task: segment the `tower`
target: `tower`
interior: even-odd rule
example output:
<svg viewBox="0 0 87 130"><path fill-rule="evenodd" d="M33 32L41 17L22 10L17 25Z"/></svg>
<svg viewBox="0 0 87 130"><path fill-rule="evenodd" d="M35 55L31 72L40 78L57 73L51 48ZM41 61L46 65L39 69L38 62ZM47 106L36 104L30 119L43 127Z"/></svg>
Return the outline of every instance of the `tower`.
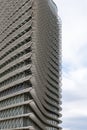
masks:
<svg viewBox="0 0 87 130"><path fill-rule="evenodd" d="M60 106L61 102L60 99L61 97L60 79L60 36L59 21L57 15L57 9L55 5L52 0L1 0L0 3L0 129L3 130L56 130L60 130L59 123L61 122L59 118L61 116L60 112L61 108Z"/></svg>

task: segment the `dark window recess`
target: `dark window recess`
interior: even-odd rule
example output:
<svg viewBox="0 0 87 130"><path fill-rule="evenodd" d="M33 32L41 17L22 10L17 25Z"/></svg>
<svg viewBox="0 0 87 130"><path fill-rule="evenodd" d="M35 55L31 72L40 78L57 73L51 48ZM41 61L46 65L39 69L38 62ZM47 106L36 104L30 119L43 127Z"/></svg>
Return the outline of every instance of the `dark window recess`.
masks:
<svg viewBox="0 0 87 130"><path fill-rule="evenodd" d="M0 74L0 78L5 75L21 67L25 65L24 61L22 62L21 62L13 66L7 70Z"/></svg>
<svg viewBox="0 0 87 130"><path fill-rule="evenodd" d="M8 28L20 18L33 7L29 7L29 8L16 19L14 19L16 20L12 22L0 35L4 33ZM27 2L26 1L24 5L23 5L17 10L13 13L13 15L8 18L8 19L12 17L15 13L19 11L19 9L21 9L29 0ZM6 36L0 43L6 39L8 37Z"/></svg>
<svg viewBox="0 0 87 130"><path fill-rule="evenodd" d="M25 96L25 101L33 99L30 93L28 92L24 94Z"/></svg>
<svg viewBox="0 0 87 130"><path fill-rule="evenodd" d="M55 117L55 114L58 118L58 114L56 114L55 110L54 112L54 107L53 110L49 110L49 109L43 106L47 112L48 111L51 115L52 113Z"/></svg>
<svg viewBox="0 0 87 130"><path fill-rule="evenodd" d="M23 41L26 42L26 43L30 41L31 41L31 37L29 37Z"/></svg>
<svg viewBox="0 0 87 130"><path fill-rule="evenodd" d="M31 63L31 58L28 58L28 59L24 61L26 65Z"/></svg>
<svg viewBox="0 0 87 130"><path fill-rule="evenodd" d="M46 100L45 101L50 107L52 111L56 110L56 107L50 103ZM52 102L54 102L53 100Z"/></svg>
<svg viewBox="0 0 87 130"><path fill-rule="evenodd" d="M30 46L29 48L19 53L7 61L0 65L0 69L7 65L8 64L12 62L18 58L24 55L25 54L26 54L31 51L32 51Z"/></svg>
<svg viewBox="0 0 87 130"><path fill-rule="evenodd" d="M22 90L27 88L32 87L32 85L30 81L28 81L30 80L26 81L17 85L14 86L2 92L0 92L0 97L1 97L14 93ZM32 97L31 98L32 100Z"/></svg>
<svg viewBox="0 0 87 130"><path fill-rule="evenodd" d="M33 50L30 49L32 48L30 47L26 49L25 52L27 53Z"/></svg>
<svg viewBox="0 0 87 130"><path fill-rule="evenodd" d="M29 27L19 34L12 39L11 40L8 44L7 42L6 44L0 51L1 51L5 48L10 44L16 40L27 32L31 30L29 29L32 29L31 25L30 27Z"/></svg>
<svg viewBox="0 0 87 130"><path fill-rule="evenodd" d="M15 75L14 76L7 79L0 83L0 87L1 87L15 81L23 77L24 77L25 73L25 71L20 73L19 73Z"/></svg>
<svg viewBox="0 0 87 130"><path fill-rule="evenodd" d="M24 30L27 32L31 29L33 28L31 26L26 29Z"/></svg>
<svg viewBox="0 0 87 130"><path fill-rule="evenodd" d="M28 113L32 112L32 110L30 106L28 105L30 104L26 104L24 107L24 113ZM27 100L26 94L25 96L25 100ZM26 123L26 122L27 121L23 122ZM29 121L28 125L30 123ZM28 94L29 94L29 93L28 92ZM32 99L32 98L31 97L31 99ZM25 119L26 119L26 118L25 117Z"/></svg>
<svg viewBox="0 0 87 130"><path fill-rule="evenodd" d="M55 103L59 102L58 101L54 99L49 95L46 93L46 95L49 99Z"/></svg>
<svg viewBox="0 0 87 130"><path fill-rule="evenodd" d="M53 67L55 71L58 72L59 72L58 68L54 67L49 61L49 63L52 67L52 69Z"/></svg>
<svg viewBox="0 0 87 130"><path fill-rule="evenodd" d="M17 69L25 65L27 65L31 63L31 58L30 58L26 59L26 60L15 65L7 70L0 74L0 78L9 73L16 70Z"/></svg>
<svg viewBox="0 0 87 130"><path fill-rule="evenodd" d="M23 89L27 87L23 85L25 84L21 83L19 84L14 86L2 92L0 92L0 97L2 97L16 92L23 90Z"/></svg>
<svg viewBox="0 0 87 130"><path fill-rule="evenodd" d="M48 84L57 90L59 89L47 80Z"/></svg>
<svg viewBox="0 0 87 130"><path fill-rule="evenodd" d="M53 95L54 93L58 98L58 94L54 92L49 88L47 88L49 92L50 91Z"/></svg>
<svg viewBox="0 0 87 130"><path fill-rule="evenodd" d="M32 74L31 70L29 69L30 70L26 70L25 73L26 76Z"/></svg>
<svg viewBox="0 0 87 130"><path fill-rule="evenodd" d="M56 77L58 78L58 75L54 74L56 73L54 72L48 67L49 71Z"/></svg>
<svg viewBox="0 0 87 130"><path fill-rule="evenodd" d="M48 74L49 78L53 81L58 84L58 81L57 81Z"/></svg>
<svg viewBox="0 0 87 130"><path fill-rule="evenodd" d="M29 37L23 41L16 46L15 46L12 48L2 56L0 57L0 61L1 60L6 56L21 46L27 43L27 42L31 41L31 37Z"/></svg>
<svg viewBox="0 0 87 130"><path fill-rule="evenodd" d="M23 82L23 85L27 87L25 88L29 87L32 87L32 84L30 80Z"/></svg>
<svg viewBox="0 0 87 130"><path fill-rule="evenodd" d="M53 58L49 56L49 59L50 57L51 61L55 62L53 63L56 64L58 67L58 64Z"/></svg>

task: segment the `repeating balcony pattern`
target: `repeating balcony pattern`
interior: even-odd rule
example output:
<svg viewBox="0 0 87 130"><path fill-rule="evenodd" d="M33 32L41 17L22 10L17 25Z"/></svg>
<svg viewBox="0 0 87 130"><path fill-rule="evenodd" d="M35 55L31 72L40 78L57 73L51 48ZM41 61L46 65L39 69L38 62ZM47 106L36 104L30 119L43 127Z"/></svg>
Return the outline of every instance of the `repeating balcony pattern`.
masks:
<svg viewBox="0 0 87 130"><path fill-rule="evenodd" d="M0 3L0 129L3 130L57 130L61 130L61 127L59 127L61 114L60 112L61 110L60 104L61 104L61 88L60 81L61 73L60 60L61 62L60 56L61 52L60 43L60 21L57 15L57 9L55 5L52 0L1 0Z"/></svg>

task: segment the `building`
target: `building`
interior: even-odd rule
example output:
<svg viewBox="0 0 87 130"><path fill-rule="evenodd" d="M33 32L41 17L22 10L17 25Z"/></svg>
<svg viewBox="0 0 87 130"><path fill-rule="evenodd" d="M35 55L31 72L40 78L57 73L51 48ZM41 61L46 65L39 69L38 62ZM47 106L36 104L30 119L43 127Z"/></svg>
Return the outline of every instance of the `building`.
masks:
<svg viewBox="0 0 87 130"><path fill-rule="evenodd" d="M61 100L60 102L61 94L61 88L59 80L60 80L60 30L59 23L57 15L57 10L56 6L52 0L0 0L0 129L3 130L62 130L59 126L61 114L60 115L61 106L60 108Z"/></svg>

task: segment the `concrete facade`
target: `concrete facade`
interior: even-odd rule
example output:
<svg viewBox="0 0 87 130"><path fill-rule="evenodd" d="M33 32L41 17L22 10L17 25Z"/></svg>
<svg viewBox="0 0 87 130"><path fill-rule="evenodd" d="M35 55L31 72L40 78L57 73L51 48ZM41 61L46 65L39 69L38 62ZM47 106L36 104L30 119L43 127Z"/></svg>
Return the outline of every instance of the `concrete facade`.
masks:
<svg viewBox="0 0 87 130"><path fill-rule="evenodd" d="M61 109L60 104L61 104L60 97L61 99L60 72L60 32L59 19L57 15L57 8L55 4L54 4L52 0L0 0L0 129L3 130L61 130L61 127L59 127L61 114L60 113Z"/></svg>

